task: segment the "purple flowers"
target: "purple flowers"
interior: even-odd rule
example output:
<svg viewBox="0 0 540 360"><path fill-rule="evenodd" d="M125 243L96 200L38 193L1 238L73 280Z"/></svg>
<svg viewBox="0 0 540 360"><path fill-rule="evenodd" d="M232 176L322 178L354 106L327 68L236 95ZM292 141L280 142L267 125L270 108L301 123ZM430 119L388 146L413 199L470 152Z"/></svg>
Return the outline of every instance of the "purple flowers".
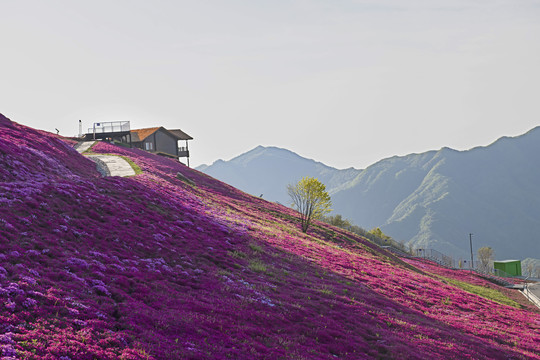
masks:
<svg viewBox="0 0 540 360"><path fill-rule="evenodd" d="M92 286L92 288L96 293L96 294L100 295L109 296L111 295L107 288L103 285L96 285Z"/></svg>
<svg viewBox="0 0 540 360"><path fill-rule="evenodd" d="M67 260L67 264L71 265L75 267L86 268L90 267L89 266L88 262L82 259L72 257Z"/></svg>
<svg viewBox="0 0 540 360"><path fill-rule="evenodd" d="M74 324L78 326L83 327L87 326L87 322L79 319L75 319L73 322Z"/></svg>
<svg viewBox="0 0 540 360"><path fill-rule="evenodd" d="M2 359L10 358L11 357L15 358L17 355L15 348L10 344L6 345L0 345L2 357Z"/></svg>
<svg viewBox="0 0 540 360"><path fill-rule="evenodd" d="M21 280L31 285L36 285L37 283L37 282L33 277L27 276L23 276L22 275Z"/></svg>
<svg viewBox="0 0 540 360"><path fill-rule="evenodd" d="M298 229L295 211L248 195L174 161L134 149L121 148L104 143L95 144L93 151L128 156L145 172L132 178L102 178L92 163L69 148L57 137L9 122L0 116L0 219L4 220L0 225L0 341L2 356L35 359L208 359L228 356L238 359L270 358L343 359L374 358L446 359L451 354L478 359L521 358L540 359L539 313L498 304L464 291L436 278L438 274L483 286L483 280L425 264L424 274L385 256L377 246L342 230L316 223L307 236ZM176 178L178 171L195 182L194 187Z"/></svg>
<svg viewBox="0 0 540 360"><path fill-rule="evenodd" d="M14 311L16 306L15 302L14 302L10 299L8 299L4 304L6 309L11 310L9 311Z"/></svg>
<svg viewBox="0 0 540 360"><path fill-rule="evenodd" d="M26 308L32 308L36 306L37 305L37 301L34 299L30 298L26 298L23 302L22 305Z"/></svg>

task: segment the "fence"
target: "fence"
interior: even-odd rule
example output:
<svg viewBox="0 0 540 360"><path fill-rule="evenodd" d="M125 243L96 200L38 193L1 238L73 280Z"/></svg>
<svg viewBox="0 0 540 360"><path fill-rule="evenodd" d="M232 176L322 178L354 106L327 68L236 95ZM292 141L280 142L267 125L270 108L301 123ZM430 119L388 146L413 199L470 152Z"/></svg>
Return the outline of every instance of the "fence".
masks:
<svg viewBox="0 0 540 360"><path fill-rule="evenodd" d="M400 249L394 248L396 247L386 245L380 247L400 257L413 257L422 258L433 261L445 267L449 268L465 270L472 270L487 277L494 278L499 278L503 282L512 283L510 279L515 278L520 278L502 270L493 268L493 264L491 263L487 266L482 266L481 261L474 261L472 264L470 260L461 260L457 261L453 258L438 251L433 249L416 249L410 254Z"/></svg>
<svg viewBox="0 0 540 360"><path fill-rule="evenodd" d="M538 307L540 308L540 298L534 293L529 289L529 284L525 283L522 293L527 297L527 299Z"/></svg>
<svg viewBox="0 0 540 360"><path fill-rule="evenodd" d="M517 277L504 271L499 269L493 269L493 271L494 275L500 277L504 277L508 278Z"/></svg>
<svg viewBox="0 0 540 360"><path fill-rule="evenodd" d="M94 123L93 127L88 129L88 134L97 133L103 133L126 132L130 131L130 121L114 121L112 122L106 122Z"/></svg>
<svg viewBox="0 0 540 360"><path fill-rule="evenodd" d="M416 249L416 256L430 260L431 260L443 266L450 268L456 268L456 263L453 258L433 249Z"/></svg>
<svg viewBox="0 0 540 360"><path fill-rule="evenodd" d="M508 276L501 275L495 272L485 271L483 271L479 269L474 269L474 272L491 281L500 285L508 287L512 287L514 285L514 281L511 280L512 276L504 272L501 273L503 273L507 275Z"/></svg>
<svg viewBox="0 0 540 360"><path fill-rule="evenodd" d="M411 257L411 254L408 253L400 249L390 246L386 245L388 246L382 246L380 247L392 253L397 256L402 257Z"/></svg>

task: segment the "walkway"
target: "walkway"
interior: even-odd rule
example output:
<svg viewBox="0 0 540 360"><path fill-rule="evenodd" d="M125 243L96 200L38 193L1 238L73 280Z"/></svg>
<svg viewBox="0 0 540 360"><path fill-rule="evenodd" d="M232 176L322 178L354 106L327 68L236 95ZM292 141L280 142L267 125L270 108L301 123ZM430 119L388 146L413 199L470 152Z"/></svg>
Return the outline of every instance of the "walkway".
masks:
<svg viewBox="0 0 540 360"><path fill-rule="evenodd" d="M528 297L531 302L535 303L536 306L540 308L540 283L535 283L537 284L529 284L527 287L528 292L529 293L525 292L523 293Z"/></svg>
<svg viewBox="0 0 540 360"><path fill-rule="evenodd" d="M96 141L87 141L83 142L79 142L74 148L80 153L82 153L90 148L95 142Z"/></svg>
<svg viewBox="0 0 540 360"><path fill-rule="evenodd" d="M119 176L123 177L135 175L135 172L131 166L127 161L122 158L118 156L108 155L84 155L88 158L95 162L99 165L101 163L105 165L108 171L105 176Z"/></svg>
<svg viewBox="0 0 540 360"><path fill-rule="evenodd" d="M135 172L129 163L121 157L112 155L90 154L92 155L84 155L88 158L95 162L98 168L98 171L104 176L122 176L120 177L134 176ZM75 149L80 153L81 153L89 149L96 142L92 141L83 142L76 144Z"/></svg>

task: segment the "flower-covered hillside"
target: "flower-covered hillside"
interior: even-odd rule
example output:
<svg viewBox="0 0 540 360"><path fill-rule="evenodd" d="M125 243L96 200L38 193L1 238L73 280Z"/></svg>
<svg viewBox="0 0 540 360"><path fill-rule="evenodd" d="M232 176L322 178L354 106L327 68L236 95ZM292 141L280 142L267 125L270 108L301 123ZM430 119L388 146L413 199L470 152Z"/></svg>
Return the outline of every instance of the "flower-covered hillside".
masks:
<svg viewBox="0 0 540 360"><path fill-rule="evenodd" d="M380 359L540 359L539 314L505 305L474 295L400 260L350 233L318 223L306 235L301 232L294 211L250 196L169 159L136 150L98 143L91 151L126 156L142 169L142 173L130 178L101 177L94 164L57 138L0 118L0 355L7 359L357 359L369 358Z"/></svg>
<svg viewBox="0 0 540 360"><path fill-rule="evenodd" d="M444 268L435 263L426 259L416 258L414 259L405 259L406 262L423 271L428 272L440 278L444 281L449 282L473 292L482 294L489 298L499 299L500 302L525 309L536 313L540 313L540 309L527 299L522 292L512 289L500 286L493 282L493 280L477 273L466 270L460 270ZM517 279L506 279L523 285L524 280Z"/></svg>

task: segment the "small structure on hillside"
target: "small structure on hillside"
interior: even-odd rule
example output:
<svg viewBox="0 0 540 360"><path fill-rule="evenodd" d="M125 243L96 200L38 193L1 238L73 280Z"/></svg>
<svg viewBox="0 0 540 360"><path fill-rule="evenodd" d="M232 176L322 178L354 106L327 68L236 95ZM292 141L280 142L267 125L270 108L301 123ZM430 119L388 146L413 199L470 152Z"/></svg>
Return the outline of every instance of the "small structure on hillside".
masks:
<svg viewBox="0 0 540 360"><path fill-rule="evenodd" d="M117 141L131 146L131 142L130 121L113 121L111 122L100 122L94 123L92 128L89 128L87 133L82 137L84 141L98 140ZM80 119L79 121L80 126L82 126Z"/></svg>
<svg viewBox="0 0 540 360"><path fill-rule="evenodd" d="M494 263L493 263L496 274L499 272L501 277L502 276L522 276L521 264L521 260L506 260L502 261L494 261Z"/></svg>
<svg viewBox="0 0 540 360"><path fill-rule="evenodd" d="M98 122L94 123L92 128L89 128L87 133L79 137L86 141L101 140L120 143L130 147L134 147L164 156L170 157L180 161L180 158L187 158L187 164L189 167L189 156L188 141L194 138L179 129L168 130L163 127L156 127L130 130L130 121L113 121L111 122ZM179 144L180 141L185 141L185 144ZM79 126L82 127L81 121L79 119Z"/></svg>
<svg viewBox="0 0 540 360"><path fill-rule="evenodd" d="M193 138L181 130L177 129L168 130L163 127L154 127L152 128L148 128L131 130L131 142L132 146L144 150L164 156L175 158L178 160L181 158L187 158L187 164L189 167L189 157L188 140L192 140ZM185 146L179 145L179 141L185 141Z"/></svg>

